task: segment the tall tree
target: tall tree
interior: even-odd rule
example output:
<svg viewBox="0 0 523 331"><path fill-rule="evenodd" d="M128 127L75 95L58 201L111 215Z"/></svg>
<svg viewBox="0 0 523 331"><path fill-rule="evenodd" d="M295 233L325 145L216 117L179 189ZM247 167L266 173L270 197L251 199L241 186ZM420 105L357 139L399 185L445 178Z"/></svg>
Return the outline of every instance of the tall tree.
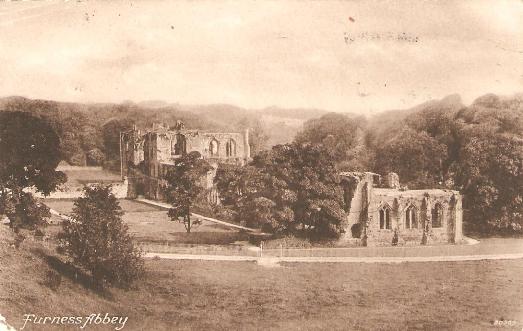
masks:
<svg viewBox="0 0 523 331"><path fill-rule="evenodd" d="M15 228L22 227L34 227L40 224L44 224L42 217L47 215L46 208L40 205L36 205L36 200L31 197L29 193L22 191L26 188L32 187L46 195L55 190L58 186L66 181L65 174L55 170L61 158L60 143L58 136L49 124L44 120L25 112L0 112L0 212L5 212L11 221L11 226Z"/></svg>
<svg viewBox="0 0 523 331"><path fill-rule="evenodd" d="M165 177L167 184L165 191L167 201L172 205L168 213L169 217L174 221L181 220L184 224L187 232L190 233L193 223L191 216L191 211L193 206L200 200L205 199L204 195L207 191L207 186L208 174L212 169L208 162L204 160L199 152L191 152L176 159L174 167L168 171Z"/></svg>

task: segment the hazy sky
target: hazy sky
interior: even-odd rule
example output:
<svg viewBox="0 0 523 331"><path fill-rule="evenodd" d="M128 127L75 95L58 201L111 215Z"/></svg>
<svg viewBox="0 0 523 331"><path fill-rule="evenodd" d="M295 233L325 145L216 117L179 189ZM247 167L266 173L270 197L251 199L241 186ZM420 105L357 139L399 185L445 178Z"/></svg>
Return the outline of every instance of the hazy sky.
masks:
<svg viewBox="0 0 523 331"><path fill-rule="evenodd" d="M109 102L157 100L190 104L229 103L250 108L261 108L273 105L285 107L314 107L337 111L372 111L407 107L458 92L466 103L485 93L510 94L523 91L523 1L415 1L326 1L308 2L274 1L200 2L144 1L108 2L80 1L57 2L0 2L0 96L16 95L68 101Z"/></svg>

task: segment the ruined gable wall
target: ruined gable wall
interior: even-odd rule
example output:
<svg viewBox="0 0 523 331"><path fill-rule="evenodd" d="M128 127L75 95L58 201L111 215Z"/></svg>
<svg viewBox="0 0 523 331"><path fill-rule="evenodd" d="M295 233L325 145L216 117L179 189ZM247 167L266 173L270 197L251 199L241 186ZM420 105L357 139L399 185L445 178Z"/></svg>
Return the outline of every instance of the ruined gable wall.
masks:
<svg viewBox="0 0 523 331"><path fill-rule="evenodd" d="M238 133L203 133L200 140L201 148L203 152L201 152L205 157L209 157L223 159L227 159L226 143L231 139L235 142L236 146L236 155L232 158L237 158L244 159L246 154L246 148L244 138L242 134ZM218 152L217 156L211 156L210 145L212 140L215 139L218 143Z"/></svg>
<svg viewBox="0 0 523 331"><path fill-rule="evenodd" d="M372 216L372 221L369 225L371 231L368 240L368 244L381 245L391 245L395 229L398 234L398 244L420 244L426 240L429 243L444 243L453 242L455 228L454 224L457 213L452 211L451 202L452 197L458 193L453 191L433 190L416 190L404 191L389 189L375 189L368 215ZM388 205L391 209L391 229L380 229L380 217L379 210L383 205ZM438 202L442 208L442 222L441 227L435 228L432 227L432 209ZM410 228L406 227L407 221L406 211L409 206L413 206L415 211L417 226ZM427 238L424 238L424 228L428 226L426 232Z"/></svg>
<svg viewBox="0 0 523 331"><path fill-rule="evenodd" d="M199 152L204 158L220 160L233 159L239 159L237 161L244 160L246 156L246 150L245 141L243 135L239 133L211 133L195 131L169 131L159 134L158 135L158 160L161 162L171 162L174 154L173 149L177 140L177 134L183 135L185 139L187 153L195 151ZM227 142L231 139L234 141L236 153L228 158L226 148ZM218 141L218 153L214 155L211 155L210 145L213 140Z"/></svg>

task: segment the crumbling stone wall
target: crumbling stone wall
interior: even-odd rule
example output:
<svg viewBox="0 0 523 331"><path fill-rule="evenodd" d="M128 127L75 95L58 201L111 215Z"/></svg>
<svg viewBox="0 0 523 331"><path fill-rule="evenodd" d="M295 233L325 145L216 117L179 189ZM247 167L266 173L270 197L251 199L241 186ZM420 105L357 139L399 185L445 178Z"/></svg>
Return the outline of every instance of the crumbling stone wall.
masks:
<svg viewBox="0 0 523 331"><path fill-rule="evenodd" d="M462 224L461 197L458 191L433 189L421 190L405 190L401 189L396 175L386 175L383 187L376 187L380 183L374 183L375 174L369 173L341 173L342 178L349 178L356 179L355 192L347 217L349 226L340 243L351 241L355 240L350 229L357 223L363 227L362 231L365 235L361 240L360 244L369 246L382 245L412 245L446 243L458 243L462 241ZM433 217L438 217L439 223L437 227L433 226Z"/></svg>
<svg viewBox="0 0 523 331"><path fill-rule="evenodd" d="M218 202L217 191L213 190L213 180L218 163L225 163L243 165L250 159L249 134L248 130L242 133L214 133L195 130L186 130L181 122L171 129L165 125L154 125L151 130L142 131L135 129L121 134L121 142L122 178L129 175L129 197L135 197L141 195L151 199L162 200L163 175L175 164L175 160L183 154L194 151L198 152L213 165L213 171L205 179L205 183L212 192L209 196L211 201ZM140 169L135 168L140 164Z"/></svg>

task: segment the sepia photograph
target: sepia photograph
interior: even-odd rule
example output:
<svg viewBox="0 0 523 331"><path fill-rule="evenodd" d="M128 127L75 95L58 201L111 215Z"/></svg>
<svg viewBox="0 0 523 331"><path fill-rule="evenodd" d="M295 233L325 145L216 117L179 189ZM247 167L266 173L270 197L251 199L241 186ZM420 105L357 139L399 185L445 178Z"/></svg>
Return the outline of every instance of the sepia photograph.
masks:
<svg viewBox="0 0 523 331"><path fill-rule="evenodd" d="M523 0L342 0L243 0L125 0L0 0L0 331L40 330L211 331L256 330L347 331L406 330L523 330Z"/></svg>

